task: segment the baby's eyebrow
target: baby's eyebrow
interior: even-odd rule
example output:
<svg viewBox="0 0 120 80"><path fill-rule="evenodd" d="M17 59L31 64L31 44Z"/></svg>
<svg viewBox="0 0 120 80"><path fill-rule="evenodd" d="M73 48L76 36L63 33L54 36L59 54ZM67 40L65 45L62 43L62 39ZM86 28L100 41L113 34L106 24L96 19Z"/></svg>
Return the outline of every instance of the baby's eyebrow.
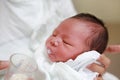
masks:
<svg viewBox="0 0 120 80"><path fill-rule="evenodd" d="M71 35L62 34L64 39L68 41L69 39L70 42L73 41L71 37Z"/></svg>

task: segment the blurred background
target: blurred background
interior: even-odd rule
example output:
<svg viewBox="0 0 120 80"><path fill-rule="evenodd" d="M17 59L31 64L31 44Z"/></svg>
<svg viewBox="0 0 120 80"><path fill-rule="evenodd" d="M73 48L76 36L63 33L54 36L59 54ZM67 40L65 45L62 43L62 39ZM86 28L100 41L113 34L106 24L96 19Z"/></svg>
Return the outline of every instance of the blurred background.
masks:
<svg viewBox="0 0 120 80"><path fill-rule="evenodd" d="M91 13L95 15L104 21L108 29L109 33L109 44L120 44L120 0L73 0L74 6L78 13L80 12L84 12ZM111 64L107 71L114 74L115 75L120 78L120 53L118 54L106 54L111 60Z"/></svg>

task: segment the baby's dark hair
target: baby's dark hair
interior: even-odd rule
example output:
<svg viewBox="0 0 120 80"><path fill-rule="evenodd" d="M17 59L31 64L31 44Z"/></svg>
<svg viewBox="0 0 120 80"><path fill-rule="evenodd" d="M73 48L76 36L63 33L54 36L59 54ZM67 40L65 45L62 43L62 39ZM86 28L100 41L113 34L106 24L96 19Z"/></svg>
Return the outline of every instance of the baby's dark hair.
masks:
<svg viewBox="0 0 120 80"><path fill-rule="evenodd" d="M88 44L89 47L90 45L90 50L95 50L99 52L99 53L103 53L108 43L108 37L109 39L108 32L108 31L104 24L104 22L100 19L91 14L87 13L81 13L76 15L72 17L70 18L72 18L80 20L89 22L97 24L99 26L87 26L90 27L92 33L88 38L87 43L88 41L87 45Z"/></svg>

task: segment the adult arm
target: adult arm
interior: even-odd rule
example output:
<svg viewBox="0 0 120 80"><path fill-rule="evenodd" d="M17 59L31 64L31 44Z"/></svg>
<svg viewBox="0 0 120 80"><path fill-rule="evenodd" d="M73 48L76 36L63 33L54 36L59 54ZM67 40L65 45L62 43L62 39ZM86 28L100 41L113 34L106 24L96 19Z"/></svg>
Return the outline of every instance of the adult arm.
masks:
<svg viewBox="0 0 120 80"><path fill-rule="evenodd" d="M0 70L7 68L9 65L9 61L0 61Z"/></svg>

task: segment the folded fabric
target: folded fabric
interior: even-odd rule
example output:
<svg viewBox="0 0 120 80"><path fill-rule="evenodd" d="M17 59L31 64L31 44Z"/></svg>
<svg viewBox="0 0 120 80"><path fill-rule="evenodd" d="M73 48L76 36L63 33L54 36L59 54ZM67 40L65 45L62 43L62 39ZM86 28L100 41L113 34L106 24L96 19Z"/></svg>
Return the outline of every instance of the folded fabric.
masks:
<svg viewBox="0 0 120 80"><path fill-rule="evenodd" d="M86 77L86 80L89 79L89 80L93 80L95 78L97 78L95 77L99 74L97 72L93 72L86 68L89 64L98 62L96 60L99 58L100 54L96 51L92 50L94 51L91 51L85 52L81 54L78 56L76 56L78 57L74 60L71 59L66 62L66 64L67 64L72 68L78 72Z"/></svg>
<svg viewBox="0 0 120 80"><path fill-rule="evenodd" d="M37 62L39 70L37 74L37 77L41 80L94 80L94 79L97 74L96 72L93 72L87 69L86 66L92 63L93 62L95 62L97 58L98 58L100 54L98 52L94 51L87 52L80 55L74 60L69 60L65 63L61 62L52 62L49 60L45 51L47 51L42 47L41 47L36 51L35 56L35 58Z"/></svg>

